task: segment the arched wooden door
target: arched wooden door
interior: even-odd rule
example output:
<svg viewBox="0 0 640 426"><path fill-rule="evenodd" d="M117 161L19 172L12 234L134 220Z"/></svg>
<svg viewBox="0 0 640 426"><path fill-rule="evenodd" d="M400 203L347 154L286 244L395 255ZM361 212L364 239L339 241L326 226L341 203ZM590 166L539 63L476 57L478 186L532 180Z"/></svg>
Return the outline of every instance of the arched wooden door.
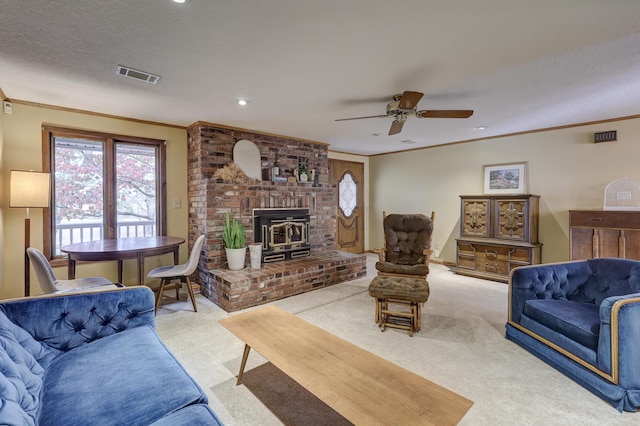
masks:
<svg viewBox="0 0 640 426"><path fill-rule="evenodd" d="M360 253L364 252L364 163L353 162L340 160L329 160L331 183L336 184L338 188L338 194L336 248L343 251L354 253Z"/></svg>

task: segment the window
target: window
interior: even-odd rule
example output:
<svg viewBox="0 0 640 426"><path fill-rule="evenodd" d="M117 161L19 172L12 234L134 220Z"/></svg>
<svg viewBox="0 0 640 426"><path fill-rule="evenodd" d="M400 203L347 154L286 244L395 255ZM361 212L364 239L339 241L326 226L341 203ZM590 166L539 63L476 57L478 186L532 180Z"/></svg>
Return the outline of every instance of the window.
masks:
<svg viewBox="0 0 640 426"><path fill-rule="evenodd" d="M166 195L165 190L166 174L164 141L45 126L43 130L44 170L51 172L52 185L50 209L45 209L44 249L49 258L63 258L60 247L69 244L104 239L144 236L166 235Z"/></svg>
<svg viewBox="0 0 640 426"><path fill-rule="evenodd" d="M339 205L345 217L350 217L357 206L357 185L351 173L347 172L339 182Z"/></svg>

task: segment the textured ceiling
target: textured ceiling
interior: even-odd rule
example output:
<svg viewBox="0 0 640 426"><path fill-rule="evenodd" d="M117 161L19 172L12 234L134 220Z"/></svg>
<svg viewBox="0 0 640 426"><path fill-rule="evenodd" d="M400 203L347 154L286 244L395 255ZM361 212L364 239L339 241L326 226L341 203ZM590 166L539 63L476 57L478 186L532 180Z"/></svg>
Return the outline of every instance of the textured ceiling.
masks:
<svg viewBox="0 0 640 426"><path fill-rule="evenodd" d="M269 0L191 0L181 5L165 0L65 0L0 0L0 88L10 100L33 102L185 126L199 120L329 143L331 150L362 154L373 154L640 114L640 0L601 0L397 0ZM408 119L401 134L387 137L391 117L338 122L334 119L384 114L387 101L405 90L424 92L419 109L475 109L471 119ZM158 85L152 85L116 75L117 64L161 75ZM241 96L250 100L249 106L239 107L236 102ZM476 126L489 126L482 132Z"/></svg>

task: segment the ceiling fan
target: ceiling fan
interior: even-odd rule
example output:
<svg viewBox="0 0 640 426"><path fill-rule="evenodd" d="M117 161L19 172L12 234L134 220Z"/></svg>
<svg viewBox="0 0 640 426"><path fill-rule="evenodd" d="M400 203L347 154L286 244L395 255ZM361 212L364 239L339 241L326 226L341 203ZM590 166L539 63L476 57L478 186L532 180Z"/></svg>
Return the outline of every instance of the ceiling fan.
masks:
<svg viewBox="0 0 640 426"><path fill-rule="evenodd" d="M395 117L392 123L388 134L393 135L399 133L408 117L412 116L419 118L468 118L473 114L473 110L417 110L416 105L424 95L423 93L410 91L405 91L404 93L393 96L393 101L388 103L386 107L387 111L386 115L379 115L340 119L334 121L342 121L373 118Z"/></svg>

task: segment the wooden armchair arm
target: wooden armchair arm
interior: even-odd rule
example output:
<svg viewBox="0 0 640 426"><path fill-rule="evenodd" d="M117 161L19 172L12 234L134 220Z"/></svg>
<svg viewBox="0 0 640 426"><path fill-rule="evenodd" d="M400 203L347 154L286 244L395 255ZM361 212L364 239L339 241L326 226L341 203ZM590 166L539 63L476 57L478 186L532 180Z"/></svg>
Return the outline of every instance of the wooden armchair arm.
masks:
<svg viewBox="0 0 640 426"><path fill-rule="evenodd" d="M386 260L386 250L383 248L377 248L379 249L374 249L372 250L373 252L378 254L380 263L381 262L385 262Z"/></svg>
<svg viewBox="0 0 640 426"><path fill-rule="evenodd" d="M430 261L430 257L433 253L433 250L431 249L425 249L423 250L424 260L424 264L428 266Z"/></svg>

